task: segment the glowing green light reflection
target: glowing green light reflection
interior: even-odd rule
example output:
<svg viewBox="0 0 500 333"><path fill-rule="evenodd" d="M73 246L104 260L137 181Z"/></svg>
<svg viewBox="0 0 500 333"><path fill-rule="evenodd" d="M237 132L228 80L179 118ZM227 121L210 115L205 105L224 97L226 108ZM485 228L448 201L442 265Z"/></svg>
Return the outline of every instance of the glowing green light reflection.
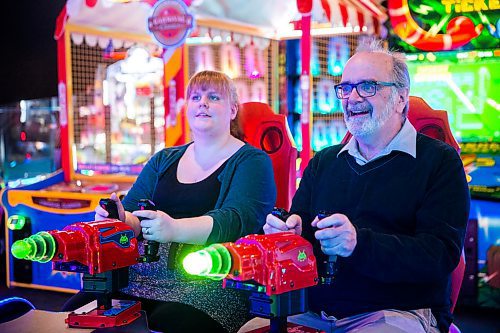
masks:
<svg viewBox="0 0 500 333"><path fill-rule="evenodd" d="M216 280L225 278L230 271L232 258L230 253L225 246L218 244L214 244L204 249L188 254L183 261L183 266L186 272L192 275L203 276Z"/></svg>

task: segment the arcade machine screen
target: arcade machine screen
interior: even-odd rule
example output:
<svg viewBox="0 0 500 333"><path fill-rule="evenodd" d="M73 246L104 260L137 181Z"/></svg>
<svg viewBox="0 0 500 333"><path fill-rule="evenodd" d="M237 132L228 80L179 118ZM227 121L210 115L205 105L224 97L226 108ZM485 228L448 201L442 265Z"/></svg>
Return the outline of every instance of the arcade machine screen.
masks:
<svg viewBox="0 0 500 333"><path fill-rule="evenodd" d="M500 52L490 51L471 51L469 52L452 52L407 54L409 72L412 79L410 94L422 97L433 108L447 111L453 134L459 142L500 142L500 128L498 127L500 103L497 92L500 82Z"/></svg>
<svg viewBox="0 0 500 333"><path fill-rule="evenodd" d="M1 159L2 163L1 168L3 182L8 186L17 186L21 184L30 184L39 180L42 176L54 172L61 167L60 150L59 117L59 110L56 97L50 99L24 100L14 105L0 108L1 124Z"/></svg>

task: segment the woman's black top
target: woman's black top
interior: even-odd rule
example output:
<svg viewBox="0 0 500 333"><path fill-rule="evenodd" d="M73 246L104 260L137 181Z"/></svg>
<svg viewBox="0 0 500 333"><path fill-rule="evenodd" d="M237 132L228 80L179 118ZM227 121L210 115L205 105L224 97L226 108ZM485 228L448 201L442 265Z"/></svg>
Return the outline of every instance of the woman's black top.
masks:
<svg viewBox="0 0 500 333"><path fill-rule="evenodd" d="M221 186L218 176L225 167L226 161L219 168L206 178L196 183L181 183L177 178L178 165L180 160L176 160L168 169L159 180L153 199L157 209L162 211L174 218L184 218L202 216L207 212L214 209L217 199L218 199Z"/></svg>

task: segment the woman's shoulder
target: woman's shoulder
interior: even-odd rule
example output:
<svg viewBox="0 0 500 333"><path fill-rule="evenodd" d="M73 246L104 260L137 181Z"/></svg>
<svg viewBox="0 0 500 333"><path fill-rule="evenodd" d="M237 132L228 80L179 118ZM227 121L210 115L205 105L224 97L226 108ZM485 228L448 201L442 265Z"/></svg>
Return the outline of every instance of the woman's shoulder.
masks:
<svg viewBox="0 0 500 333"><path fill-rule="evenodd" d="M272 164L271 159L268 154L261 150L247 143L246 143L238 149L227 161L227 165L229 170L233 170L240 169L253 172L258 170L262 171L264 169L272 169Z"/></svg>
<svg viewBox="0 0 500 333"><path fill-rule="evenodd" d="M265 158L265 159L269 158L269 155L265 152L247 143L246 143L237 150L233 156L233 157L240 158Z"/></svg>
<svg viewBox="0 0 500 333"><path fill-rule="evenodd" d="M153 155L152 158L159 159L163 159L180 154L182 155L184 153L191 143L190 143L183 145L179 146L167 147L162 149Z"/></svg>
<svg viewBox="0 0 500 333"><path fill-rule="evenodd" d="M160 166L167 164L178 159L183 155L187 148L191 143L186 144L186 145L170 147L164 148L154 154L150 159L148 163L153 165Z"/></svg>

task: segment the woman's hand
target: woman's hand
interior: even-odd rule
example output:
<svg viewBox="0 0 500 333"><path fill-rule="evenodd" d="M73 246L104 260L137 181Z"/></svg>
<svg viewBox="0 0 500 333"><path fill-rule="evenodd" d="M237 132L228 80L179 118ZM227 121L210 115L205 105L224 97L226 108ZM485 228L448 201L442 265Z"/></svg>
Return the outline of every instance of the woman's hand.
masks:
<svg viewBox="0 0 500 333"><path fill-rule="evenodd" d="M141 228L144 239L149 240L156 241L161 243L172 242L175 238L176 220L164 212L160 211L144 210L139 210L132 213L136 217L144 219L140 223Z"/></svg>
<svg viewBox="0 0 500 333"><path fill-rule="evenodd" d="M288 231L293 231L296 235L301 235L302 231L302 221L300 215L293 214L288 217L286 221L282 221L281 219L277 217L272 214L268 214L266 218L266 222L263 228L265 234L271 234L279 232Z"/></svg>
<svg viewBox="0 0 500 333"><path fill-rule="evenodd" d="M110 197L111 201L112 199L116 204L118 212L119 220L123 221L121 222L126 222L126 216L124 208L121 202L116 193L113 192ZM97 205L95 209L95 221L98 221L102 220L110 218L108 217L109 213L103 208L99 205Z"/></svg>

